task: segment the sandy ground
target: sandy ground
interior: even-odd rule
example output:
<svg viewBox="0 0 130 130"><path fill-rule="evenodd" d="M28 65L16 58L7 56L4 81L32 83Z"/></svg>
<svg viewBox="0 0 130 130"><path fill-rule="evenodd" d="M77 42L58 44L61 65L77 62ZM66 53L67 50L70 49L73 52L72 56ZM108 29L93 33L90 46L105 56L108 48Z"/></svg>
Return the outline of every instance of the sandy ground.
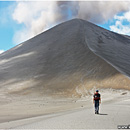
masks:
<svg viewBox="0 0 130 130"><path fill-rule="evenodd" d="M35 105L32 105L30 101L30 111L27 109L28 105L27 104L25 105L24 103L24 109L18 110L18 103L15 103L13 114L9 116L6 116L7 122L6 120L1 123L0 124L0 129L11 129L9 128L16 129L67 129L117 129L118 124L119 125L129 125L130 123L130 92L128 91L121 91L123 90L117 91L109 90L109 93L107 90L107 93L102 91L102 103L100 106L100 114L95 116L92 101L88 101L93 98L91 96L86 99L86 96L81 99L76 101L72 100L71 100L67 102L62 100L56 101L58 102L53 102L46 104L43 108L42 104L40 108L36 105L36 103L40 105L41 101L35 101ZM25 109L25 108L29 111L24 111ZM3 112L3 117L4 115L4 110ZM1 118L2 120L2 115Z"/></svg>

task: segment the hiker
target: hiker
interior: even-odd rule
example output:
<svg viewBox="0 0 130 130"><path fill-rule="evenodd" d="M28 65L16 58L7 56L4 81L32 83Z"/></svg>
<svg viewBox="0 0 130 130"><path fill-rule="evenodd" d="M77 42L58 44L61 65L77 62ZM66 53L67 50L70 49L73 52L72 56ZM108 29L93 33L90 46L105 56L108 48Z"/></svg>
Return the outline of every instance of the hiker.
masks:
<svg viewBox="0 0 130 130"><path fill-rule="evenodd" d="M96 92L93 96L93 102L95 105L95 114L99 114L99 103L101 103L101 101L100 94L98 92L100 91L96 90Z"/></svg>

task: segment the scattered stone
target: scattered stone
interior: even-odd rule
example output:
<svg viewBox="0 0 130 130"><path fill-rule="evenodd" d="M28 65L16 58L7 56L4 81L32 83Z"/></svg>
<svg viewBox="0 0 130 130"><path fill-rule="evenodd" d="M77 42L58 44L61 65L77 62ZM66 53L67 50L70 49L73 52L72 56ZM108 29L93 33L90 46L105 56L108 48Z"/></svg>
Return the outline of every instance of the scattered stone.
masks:
<svg viewBox="0 0 130 130"><path fill-rule="evenodd" d="M120 95L126 95L128 93L126 92L125 92Z"/></svg>

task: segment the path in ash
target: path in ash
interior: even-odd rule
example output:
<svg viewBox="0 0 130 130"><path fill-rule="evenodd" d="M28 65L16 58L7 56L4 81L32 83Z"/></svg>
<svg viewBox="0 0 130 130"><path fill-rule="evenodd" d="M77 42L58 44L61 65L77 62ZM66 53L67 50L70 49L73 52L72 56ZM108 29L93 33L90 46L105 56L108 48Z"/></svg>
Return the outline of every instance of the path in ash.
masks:
<svg viewBox="0 0 130 130"><path fill-rule="evenodd" d="M26 129L41 129L39 128L46 129L91 129L89 128L96 129L117 129L117 126L120 125L129 125L130 117L130 98L126 99L128 100L123 100L119 102L115 103L111 103L103 104L100 106L100 113L99 115L95 115L94 113L94 109L92 108L84 108L80 110L76 110L72 111L64 112L56 114L47 115L33 118L21 120L13 121L8 123L4 123L0 124L0 128L5 128Z"/></svg>

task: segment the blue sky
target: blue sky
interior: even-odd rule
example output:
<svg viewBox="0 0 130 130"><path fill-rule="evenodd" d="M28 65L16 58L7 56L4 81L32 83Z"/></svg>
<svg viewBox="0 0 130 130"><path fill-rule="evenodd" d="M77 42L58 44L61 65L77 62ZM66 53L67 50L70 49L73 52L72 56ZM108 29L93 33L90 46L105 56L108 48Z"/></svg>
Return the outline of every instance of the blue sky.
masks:
<svg viewBox="0 0 130 130"><path fill-rule="evenodd" d="M12 13L13 9L14 5L15 7L16 2L12 1L0 1L0 50L6 51L7 50L8 50L13 47L16 46L16 45L13 40L13 37L16 31L22 28L23 26L22 24L18 24L17 22L12 19L12 15L11 15L13 12Z"/></svg>
<svg viewBox="0 0 130 130"><path fill-rule="evenodd" d="M1 1L0 4L0 50L7 50L12 47L14 46L13 43L13 41L12 40L15 29L14 30L15 23L10 17L8 13L7 11L6 13L7 8L12 4L15 2L7 2Z"/></svg>
<svg viewBox="0 0 130 130"><path fill-rule="evenodd" d="M0 1L0 53L2 50L5 51L15 46L21 42L30 38L36 35L42 31L40 28L44 26L46 26L46 28L49 28L51 24L53 24L51 17L53 17L54 13L53 13L55 10L51 12L51 6L45 7L47 6L44 6L36 5L36 7L32 4L29 5L29 4L12 1ZM123 12L119 10L113 15L113 17L108 18L102 22L100 23L94 23L102 27L112 31L125 34L130 35L130 16L129 18L130 13L129 10L127 10ZM67 18L67 19L71 19L72 15L72 7L68 7L68 10L64 13L64 15L68 15ZM30 13L25 14L27 10L28 13L28 8L31 8L31 6L36 8L33 11L32 9L32 14ZM43 25L44 21L42 24L41 18L45 18L46 22L48 19L48 25ZM60 16L62 13L58 12ZM58 23L57 20L54 24ZM43 8L45 8L43 14ZM22 15L20 17L20 13L24 15ZM88 20L86 17L84 19ZM69 14L65 14L66 12ZM32 21L32 22L29 21L33 20ZM47 16L49 15L50 17ZM73 16L74 17L77 15ZM102 14L101 17L102 19ZM36 32L35 34L33 33Z"/></svg>

